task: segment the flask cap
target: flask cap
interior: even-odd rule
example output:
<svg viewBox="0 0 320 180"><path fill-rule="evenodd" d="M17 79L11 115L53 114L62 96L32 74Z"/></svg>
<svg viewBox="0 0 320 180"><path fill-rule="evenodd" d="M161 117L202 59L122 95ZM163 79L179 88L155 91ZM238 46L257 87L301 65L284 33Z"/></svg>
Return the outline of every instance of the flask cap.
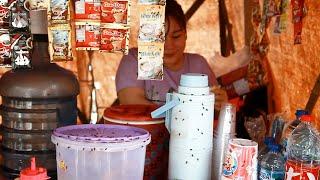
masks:
<svg viewBox="0 0 320 180"><path fill-rule="evenodd" d="M180 82L180 86L187 87L195 88L199 88L208 87L208 76L206 74L192 73L185 73L187 74L182 74L181 77Z"/></svg>
<svg viewBox="0 0 320 180"><path fill-rule="evenodd" d="M313 120L312 116L310 115L304 115L301 117L301 121L308 122L312 122Z"/></svg>
<svg viewBox="0 0 320 180"><path fill-rule="evenodd" d="M299 109L295 111L297 112L295 113L296 117L300 118L301 116L309 114L307 112L307 111Z"/></svg>
<svg viewBox="0 0 320 180"><path fill-rule="evenodd" d="M265 137L264 142L265 145L270 145L270 144L274 143L274 138L270 137Z"/></svg>
<svg viewBox="0 0 320 180"><path fill-rule="evenodd" d="M280 146L276 144L271 144L273 145L269 145L269 148L271 152L279 152L280 150Z"/></svg>

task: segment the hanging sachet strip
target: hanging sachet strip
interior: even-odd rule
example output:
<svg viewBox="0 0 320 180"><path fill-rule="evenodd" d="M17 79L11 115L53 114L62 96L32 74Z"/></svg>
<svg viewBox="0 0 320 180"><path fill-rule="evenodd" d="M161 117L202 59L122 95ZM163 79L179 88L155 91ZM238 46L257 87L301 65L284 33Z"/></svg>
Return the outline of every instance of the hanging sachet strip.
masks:
<svg viewBox="0 0 320 180"><path fill-rule="evenodd" d="M163 59L164 47L163 43L147 43L145 44L141 43L139 44L138 53L138 79L141 80L162 80L163 78Z"/></svg>
<svg viewBox="0 0 320 180"><path fill-rule="evenodd" d="M303 18L305 14L304 9L305 7L304 2L305 4L305 0L291 0L292 10L292 19L294 27L294 44L301 44L302 42L302 32L303 22Z"/></svg>
<svg viewBox="0 0 320 180"><path fill-rule="evenodd" d="M68 61L73 60L72 53L72 48L71 19L71 0L49 0L47 12L48 14L48 30L49 46L50 62L52 63L62 61Z"/></svg>
<svg viewBox="0 0 320 180"><path fill-rule="evenodd" d="M163 80L163 62L164 54L165 32L165 1L147 0L139 0L139 21L138 46L138 80Z"/></svg>
<svg viewBox="0 0 320 180"><path fill-rule="evenodd" d="M49 27L48 35L49 41L49 49L50 59L55 61L59 61L72 60L71 39L71 30L70 26L63 24L58 24L53 26Z"/></svg>

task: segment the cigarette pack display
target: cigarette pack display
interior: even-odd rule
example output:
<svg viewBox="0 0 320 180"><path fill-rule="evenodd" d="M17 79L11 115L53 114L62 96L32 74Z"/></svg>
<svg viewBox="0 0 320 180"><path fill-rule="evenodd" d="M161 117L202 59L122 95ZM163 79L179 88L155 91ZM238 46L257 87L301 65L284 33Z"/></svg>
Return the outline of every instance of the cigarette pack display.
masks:
<svg viewBox="0 0 320 180"><path fill-rule="evenodd" d="M100 20L101 8L101 1L99 0L79 0L75 1L75 19L80 20Z"/></svg>
<svg viewBox="0 0 320 180"><path fill-rule="evenodd" d="M76 46L77 50L99 50L100 48L100 40L101 36L100 29L100 23L96 22L76 22Z"/></svg>
<svg viewBox="0 0 320 180"><path fill-rule="evenodd" d="M70 26L66 25L57 25L49 28L48 36L49 38L49 46L50 58L51 62L60 61L72 60L71 40L71 30Z"/></svg>
<svg viewBox="0 0 320 180"><path fill-rule="evenodd" d="M105 26L101 27L101 43L100 50L110 52L121 52L126 54L128 53L129 41L129 29L130 28L126 27L108 26Z"/></svg>

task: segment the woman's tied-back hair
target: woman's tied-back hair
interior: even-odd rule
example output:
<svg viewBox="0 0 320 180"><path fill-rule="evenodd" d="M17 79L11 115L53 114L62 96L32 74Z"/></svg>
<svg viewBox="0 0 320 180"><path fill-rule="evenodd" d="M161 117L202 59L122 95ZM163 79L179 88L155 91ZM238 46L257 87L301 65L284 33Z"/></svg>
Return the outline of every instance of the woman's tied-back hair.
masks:
<svg viewBox="0 0 320 180"><path fill-rule="evenodd" d="M165 17L167 22L171 22L170 21L168 17L171 17L175 19L181 28L185 30L186 32L186 24L187 24L185 16L180 4L178 4L176 0L166 0L166 2ZM169 25L171 23L168 23L168 27ZM170 27L166 28L169 29L170 29ZM167 32L166 33L167 35Z"/></svg>

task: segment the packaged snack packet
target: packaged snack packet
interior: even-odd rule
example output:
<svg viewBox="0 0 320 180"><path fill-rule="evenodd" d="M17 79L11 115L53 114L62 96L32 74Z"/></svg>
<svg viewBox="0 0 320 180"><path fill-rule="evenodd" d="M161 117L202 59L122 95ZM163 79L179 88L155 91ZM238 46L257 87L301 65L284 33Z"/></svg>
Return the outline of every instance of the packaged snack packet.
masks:
<svg viewBox="0 0 320 180"><path fill-rule="evenodd" d="M128 54L129 40L129 29L128 27L118 26L108 25L110 26L105 25L101 27L101 43L100 50L110 52L121 52L125 54Z"/></svg>
<svg viewBox="0 0 320 180"><path fill-rule="evenodd" d="M292 19L294 27L294 44L301 44L302 42L302 37L303 21L305 6L305 0L293 0L291 1L292 11Z"/></svg>
<svg viewBox="0 0 320 180"><path fill-rule="evenodd" d="M126 25L129 24L130 15L130 11L129 9L130 5L130 1L126 0L101 0L101 23L113 23L122 24Z"/></svg>
<svg viewBox="0 0 320 180"><path fill-rule="evenodd" d="M165 7L160 5L149 5L147 6L139 6L140 24L139 34L138 39L141 42L164 42L165 40L165 11Z"/></svg>
<svg viewBox="0 0 320 180"><path fill-rule="evenodd" d="M50 2L48 5L48 23L51 24L68 24L68 22L70 19L70 7L69 0L50 0Z"/></svg>
<svg viewBox="0 0 320 180"><path fill-rule="evenodd" d="M99 50L100 48L100 37L101 39L100 30L100 23L96 22L76 22L76 49L79 50Z"/></svg>
<svg viewBox="0 0 320 180"><path fill-rule="evenodd" d="M15 4L16 5L13 5L11 9L10 22L9 27L10 33L21 32L27 32L29 31L30 21L29 9L28 5L27 0L17 0Z"/></svg>
<svg viewBox="0 0 320 180"><path fill-rule="evenodd" d="M165 5L166 1L164 0L139 0L138 3L144 5Z"/></svg>
<svg viewBox="0 0 320 180"><path fill-rule="evenodd" d="M31 68L31 54L32 44L31 35L28 33L16 33L11 35L11 39L12 43L11 47L12 51L12 68L15 69L26 69Z"/></svg>
<svg viewBox="0 0 320 180"><path fill-rule="evenodd" d="M140 43L138 46L138 79L141 80L162 80L163 78L163 62L164 44L162 43Z"/></svg>
<svg viewBox="0 0 320 180"><path fill-rule="evenodd" d="M33 10L47 10L48 6L49 0L29 0L30 5L30 9Z"/></svg>
<svg viewBox="0 0 320 180"><path fill-rule="evenodd" d="M50 61L52 62L63 61L67 61L72 60L72 53L71 46L72 48L71 39L71 29L69 25L63 24L59 24L48 28L49 29L48 33L49 43L49 47Z"/></svg>
<svg viewBox="0 0 320 180"><path fill-rule="evenodd" d="M14 5L11 1L7 0L1 0L0 5L0 26L3 28L8 29L9 27L9 19L10 11L9 11L11 7L12 6Z"/></svg>
<svg viewBox="0 0 320 180"><path fill-rule="evenodd" d="M1 29L0 32L0 67L11 67L12 64L11 59L11 42L9 32L9 30Z"/></svg>
<svg viewBox="0 0 320 180"><path fill-rule="evenodd" d="M100 20L101 10L101 1L99 0L76 0L75 3L75 19L80 20Z"/></svg>

